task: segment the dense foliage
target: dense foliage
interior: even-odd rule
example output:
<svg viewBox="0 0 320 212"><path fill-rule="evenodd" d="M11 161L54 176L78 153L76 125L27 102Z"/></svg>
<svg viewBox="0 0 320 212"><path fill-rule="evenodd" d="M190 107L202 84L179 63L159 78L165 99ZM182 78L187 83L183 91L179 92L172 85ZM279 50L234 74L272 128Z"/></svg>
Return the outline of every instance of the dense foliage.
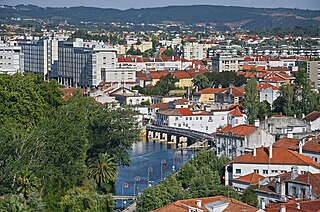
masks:
<svg viewBox="0 0 320 212"><path fill-rule="evenodd" d="M83 96L80 90L76 91L65 103L62 98L62 94L58 89L59 85L53 81L49 83L32 74L16 74L11 76L7 75L0 75L0 83L2 87L0 94L0 120L0 131L1 135L0 142L0 196L4 197L0 202L0 209L20 208L34 210L39 207L47 211L62 210L71 211L67 208L79 207L83 204L89 208L107 208L110 203L109 193L114 182L116 165L127 164L129 159L127 152L131 147L133 142L137 141L140 131L130 110L123 108L112 110L97 104L92 100ZM108 153L113 159L115 164L104 168L109 173L111 177L101 182L88 183L90 177L95 178L89 174L89 162L97 160L100 153ZM105 187L98 189L98 185ZM75 202L81 205L74 206ZM102 198L104 202L99 202ZM96 205L91 206L91 202Z"/></svg>
<svg viewBox="0 0 320 212"><path fill-rule="evenodd" d="M237 75L236 73L232 72L208 72L204 74L208 79L212 86L218 87L220 85L223 87L228 87L231 85L233 85L237 87L240 86L244 85L246 82L246 78L242 75Z"/></svg>
<svg viewBox="0 0 320 212"><path fill-rule="evenodd" d="M273 104L273 108L274 112L280 112L286 115L292 116L296 115L301 118L303 114L307 115L313 111L320 111L320 104L319 106L320 99L320 93L314 89L312 84L308 78L308 75L306 70L306 66L300 68L295 75L296 79L294 84L283 85L281 88L280 96L275 100Z"/></svg>
<svg viewBox="0 0 320 212"><path fill-rule="evenodd" d="M259 94L257 90L257 82L255 78L251 78L247 83L245 87L245 92L243 105L247 111L248 120L249 124L253 124L255 119L258 117L259 109Z"/></svg>
<svg viewBox="0 0 320 212"><path fill-rule="evenodd" d="M238 193L230 187L222 185L220 180L223 175L223 168L228 159L223 157L219 158L211 151L205 151L201 152L179 169L177 173L169 176L163 181L156 186L145 189L137 201L137 206L139 211L150 211L175 201L183 199L222 195L239 199Z"/></svg>

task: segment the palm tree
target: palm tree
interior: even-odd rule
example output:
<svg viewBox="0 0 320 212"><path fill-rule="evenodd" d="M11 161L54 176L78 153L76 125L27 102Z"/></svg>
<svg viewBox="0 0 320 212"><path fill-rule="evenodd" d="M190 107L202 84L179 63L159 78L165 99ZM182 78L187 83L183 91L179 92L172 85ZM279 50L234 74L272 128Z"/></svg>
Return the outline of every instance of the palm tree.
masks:
<svg viewBox="0 0 320 212"><path fill-rule="evenodd" d="M104 154L99 154L97 159L93 159L89 160L89 176L87 177L94 179L95 183L96 182L99 189L100 190L102 182L103 183L107 183L112 182L116 180L117 172L117 167L115 163L113 158L111 157L106 153Z"/></svg>
<svg viewBox="0 0 320 212"><path fill-rule="evenodd" d="M24 205L26 205L31 192L36 192L39 186L38 180L35 176L34 174L27 170L26 170L16 176L18 177L17 178L19 186L17 190L18 193L23 194L24 200Z"/></svg>

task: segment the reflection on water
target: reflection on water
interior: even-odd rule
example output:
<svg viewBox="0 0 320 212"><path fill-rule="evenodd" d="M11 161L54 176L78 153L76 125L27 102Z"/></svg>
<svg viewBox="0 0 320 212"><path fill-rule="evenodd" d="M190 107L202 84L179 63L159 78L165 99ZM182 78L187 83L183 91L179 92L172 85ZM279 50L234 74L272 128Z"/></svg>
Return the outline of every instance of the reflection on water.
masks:
<svg viewBox="0 0 320 212"><path fill-rule="evenodd" d="M135 144L134 143L132 151L128 154L130 154L131 161L130 166L124 167L119 167L118 172L118 176L116 182L116 195L121 195L132 196L136 193L139 193L148 186L148 167L149 169L149 181L152 186L160 182L161 174L163 178L173 172L173 167L175 171L188 160L192 157L192 151L183 150L179 149L175 149L170 145L157 142L139 142ZM137 179L136 184L136 190L134 190L135 178ZM161 161L165 162L164 161L165 159L166 165L161 165ZM122 203L120 200L117 204L120 207ZM166 170L164 170L164 166L166 166Z"/></svg>

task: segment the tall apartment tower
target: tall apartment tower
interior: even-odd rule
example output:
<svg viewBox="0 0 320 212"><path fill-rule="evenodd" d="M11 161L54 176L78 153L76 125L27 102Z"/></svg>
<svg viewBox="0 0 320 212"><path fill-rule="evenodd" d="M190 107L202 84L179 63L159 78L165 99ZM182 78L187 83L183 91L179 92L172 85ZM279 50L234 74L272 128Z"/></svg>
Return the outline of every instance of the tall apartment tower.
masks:
<svg viewBox="0 0 320 212"><path fill-rule="evenodd" d="M54 67L55 62L58 60L58 40L50 39L45 39L41 40L22 40L18 41L19 47L20 45L22 50L23 56L23 62L21 66L21 70L25 72L32 72L38 74L42 74L45 80L50 79L51 72Z"/></svg>
<svg viewBox="0 0 320 212"><path fill-rule="evenodd" d="M13 74L18 72L22 72L21 67L23 64L23 55L21 51L21 47L19 45L18 47L16 43L9 44L11 43L5 43L0 41L0 74Z"/></svg>
<svg viewBox="0 0 320 212"><path fill-rule="evenodd" d="M307 69L308 77L314 87L315 88L319 89L320 87L320 61L308 61L307 64Z"/></svg>
<svg viewBox="0 0 320 212"><path fill-rule="evenodd" d="M77 38L63 42L59 42L57 68L52 73L52 77L57 79L60 84L71 87L87 87L96 86L103 82L133 82L136 80L135 73L135 69L121 69L117 68L117 50L109 48L103 43L97 41L85 42L81 39Z"/></svg>

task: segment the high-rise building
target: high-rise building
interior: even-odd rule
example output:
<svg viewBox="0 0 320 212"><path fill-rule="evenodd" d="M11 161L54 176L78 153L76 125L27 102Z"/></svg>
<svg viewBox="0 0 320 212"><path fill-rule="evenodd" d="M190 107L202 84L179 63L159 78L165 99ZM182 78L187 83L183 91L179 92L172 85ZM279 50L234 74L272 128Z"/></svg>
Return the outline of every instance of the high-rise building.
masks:
<svg viewBox="0 0 320 212"><path fill-rule="evenodd" d="M231 54L221 53L222 54L218 54L217 57L213 58L212 61L212 66L213 70L216 70L220 72L229 71L234 72L238 72L241 68L241 63L244 59L243 57L239 56L235 56Z"/></svg>
<svg viewBox="0 0 320 212"><path fill-rule="evenodd" d="M13 74L19 72L21 72L20 66L21 66L23 62L22 57L23 59L23 55L21 51L21 47L20 47L15 44L6 44L2 42L0 42L0 74Z"/></svg>
<svg viewBox="0 0 320 212"><path fill-rule="evenodd" d="M103 82L135 82L136 79L135 74L135 69L121 69L117 68L117 52L115 49L111 49L103 43L97 42L98 41L85 42L81 39L77 38L63 42L59 42L57 68L53 70L52 77L57 79L60 84L72 87L82 86L80 87L96 86Z"/></svg>
<svg viewBox="0 0 320 212"><path fill-rule="evenodd" d="M315 89L316 88L320 88L320 61L308 61L307 64L307 69L308 77Z"/></svg>
<svg viewBox="0 0 320 212"><path fill-rule="evenodd" d="M23 56L23 62L21 66L21 70L25 72L32 72L38 74L42 74L44 77L44 79L50 79L50 75L53 68L54 69L55 62L58 60L58 40L52 39L45 39L41 40L22 40L18 41L19 47L20 45L22 50Z"/></svg>

